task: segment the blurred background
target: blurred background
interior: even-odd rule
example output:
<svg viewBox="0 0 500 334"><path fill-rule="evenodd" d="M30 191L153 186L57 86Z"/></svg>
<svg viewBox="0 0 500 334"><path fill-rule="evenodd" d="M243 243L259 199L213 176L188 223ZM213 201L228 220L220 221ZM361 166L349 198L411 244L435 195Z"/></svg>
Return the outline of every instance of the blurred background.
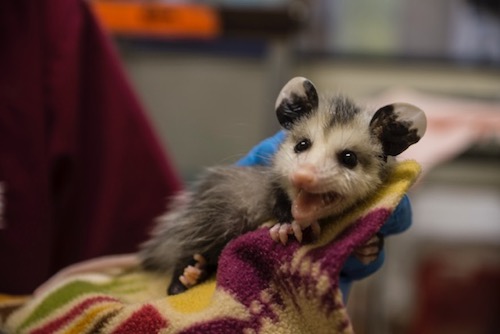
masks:
<svg viewBox="0 0 500 334"><path fill-rule="evenodd" d="M403 235L386 240L387 258L382 270L354 286L348 304L356 333L500 333L500 293L500 5L499 1L465 0L420 1L398 0L239 0L176 1L135 1L136 7L130 7L131 1L91 1L94 10L113 38L133 85L140 97L167 151L187 183L204 167L216 164L230 164L245 155L251 147L279 130L274 114L274 101L282 85L293 76L305 76L315 82L320 91L343 92L364 104L376 107L398 100L416 104L428 113L429 127L427 136L404 156L418 160L424 167L423 177L410 193L414 212L413 227ZM131 14L137 22L130 24Z"/></svg>

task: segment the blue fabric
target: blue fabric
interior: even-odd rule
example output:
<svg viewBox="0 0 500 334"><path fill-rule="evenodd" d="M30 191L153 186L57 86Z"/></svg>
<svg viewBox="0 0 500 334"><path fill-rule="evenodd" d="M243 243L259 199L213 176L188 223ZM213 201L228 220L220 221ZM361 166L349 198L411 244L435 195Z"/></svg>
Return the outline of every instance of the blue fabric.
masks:
<svg viewBox="0 0 500 334"><path fill-rule="evenodd" d="M382 249L376 260L366 265L361 262L353 255L346 260L340 275L340 288L346 301L353 281L362 279L376 272L383 264L385 257L385 251ZM240 166L263 165L269 165L275 152L286 135L285 131L280 131L274 135L264 140L254 147L246 156L239 160L236 164ZM380 230L380 234L385 237L394 234L400 233L406 230L411 226L412 220L412 214L411 205L408 196L405 195L392 214Z"/></svg>
<svg viewBox="0 0 500 334"><path fill-rule="evenodd" d="M276 152L279 146L284 139L286 135L285 131L280 131L273 136L266 139L262 141L252 149L246 156L239 160L236 164L240 166L263 165L269 165L275 152Z"/></svg>

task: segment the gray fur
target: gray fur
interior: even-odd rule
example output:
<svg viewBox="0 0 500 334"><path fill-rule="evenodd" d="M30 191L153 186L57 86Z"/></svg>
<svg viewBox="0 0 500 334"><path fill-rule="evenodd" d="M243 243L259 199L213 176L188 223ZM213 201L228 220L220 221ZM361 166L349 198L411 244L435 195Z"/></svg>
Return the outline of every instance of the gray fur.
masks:
<svg viewBox="0 0 500 334"><path fill-rule="evenodd" d="M239 235L258 228L262 224L272 219L272 213L273 201L271 187L274 178L268 167L248 167L227 166L211 168L203 175L193 189L182 193L175 198L166 214L158 219L156 227L152 234L152 238L143 245L140 255L145 268L160 271L167 271L172 269L178 261L188 261L197 253L203 254L211 264L216 264L220 252L227 242Z"/></svg>
<svg viewBox="0 0 500 334"><path fill-rule="evenodd" d="M351 122L362 110L351 100L349 98L342 95L338 95L328 99L325 103L329 105L329 109L331 116L331 121L329 122L329 126L334 126L338 124L342 125Z"/></svg>
<svg viewBox="0 0 500 334"><path fill-rule="evenodd" d="M330 202L318 211L312 211L310 219L319 220L340 214L376 190L382 182L391 166L391 160L386 157L388 153L399 153L418 140L425 131L425 116L421 110L411 105L402 104L381 108L373 119L371 111L362 109L347 98L339 96L319 100L314 84L304 78L294 78L285 85L276 102L276 111L279 122L287 131L287 136L274 156L272 165L268 167L257 166L247 167L228 166L209 169L192 188L176 197L165 215L159 218L150 240L143 244L139 254L144 268L164 272L174 270L179 274L192 260L193 255L199 253L206 257L209 265L216 265L221 251L230 240L249 231L255 230L262 224L273 221L283 223L296 218L292 215L292 202L297 204L294 209L300 208L299 194L310 193L311 197L338 194L335 206L331 208ZM306 184L299 189L292 184L291 176L305 165L314 166L317 184L309 190ZM356 155L358 163L354 165L342 164L342 154L347 151ZM305 152L297 152L296 145L306 139L312 144Z"/></svg>

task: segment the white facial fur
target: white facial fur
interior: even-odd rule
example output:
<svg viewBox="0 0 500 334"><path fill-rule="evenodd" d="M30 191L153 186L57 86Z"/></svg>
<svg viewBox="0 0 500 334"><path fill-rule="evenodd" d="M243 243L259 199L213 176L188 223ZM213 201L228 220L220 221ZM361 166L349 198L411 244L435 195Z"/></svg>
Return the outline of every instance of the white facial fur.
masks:
<svg viewBox="0 0 500 334"><path fill-rule="evenodd" d="M310 222L333 215L339 214L378 187L381 182L381 171L385 163L380 157L382 153L381 145L371 135L369 129L371 113L361 111L345 124L331 124L331 110L335 99L329 100L324 99L320 101L318 110L310 116L300 121L289 131L288 135L276 155L273 163L277 174L281 176L281 184L289 196L292 202L292 210L295 219ZM325 194L334 192L336 196L335 200L324 205L315 206L310 210L293 209L301 191L305 191L312 194ZM339 154L346 150L354 152L358 159L358 164L352 168L345 167L339 160ZM296 144L306 138L310 140L312 145L307 151L297 153L293 150ZM296 172L310 176L312 181L296 183Z"/></svg>
<svg viewBox="0 0 500 334"><path fill-rule="evenodd" d="M403 103L398 103L387 105L375 111L364 110L347 98L340 96L320 99L313 83L306 78L297 77L290 80L281 91L275 104L277 119L288 134L275 157L273 167L283 190L287 193L292 205L292 215L295 221L304 227L319 219L339 214L374 191L383 181L389 169L393 158L420 140L425 131L426 121L424 112L417 107Z"/></svg>

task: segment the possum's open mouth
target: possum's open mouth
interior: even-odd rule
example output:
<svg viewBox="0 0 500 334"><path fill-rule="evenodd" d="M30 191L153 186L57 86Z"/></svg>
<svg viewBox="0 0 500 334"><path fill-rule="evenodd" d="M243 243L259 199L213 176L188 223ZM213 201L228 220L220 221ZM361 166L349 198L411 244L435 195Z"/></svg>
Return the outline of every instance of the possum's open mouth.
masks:
<svg viewBox="0 0 500 334"><path fill-rule="evenodd" d="M311 193L301 189L293 202L292 207L292 214L294 218L299 224L302 222L306 223L310 223L315 220L322 218L321 215L325 210L328 206L332 205L340 199L340 195L335 192L319 193Z"/></svg>

